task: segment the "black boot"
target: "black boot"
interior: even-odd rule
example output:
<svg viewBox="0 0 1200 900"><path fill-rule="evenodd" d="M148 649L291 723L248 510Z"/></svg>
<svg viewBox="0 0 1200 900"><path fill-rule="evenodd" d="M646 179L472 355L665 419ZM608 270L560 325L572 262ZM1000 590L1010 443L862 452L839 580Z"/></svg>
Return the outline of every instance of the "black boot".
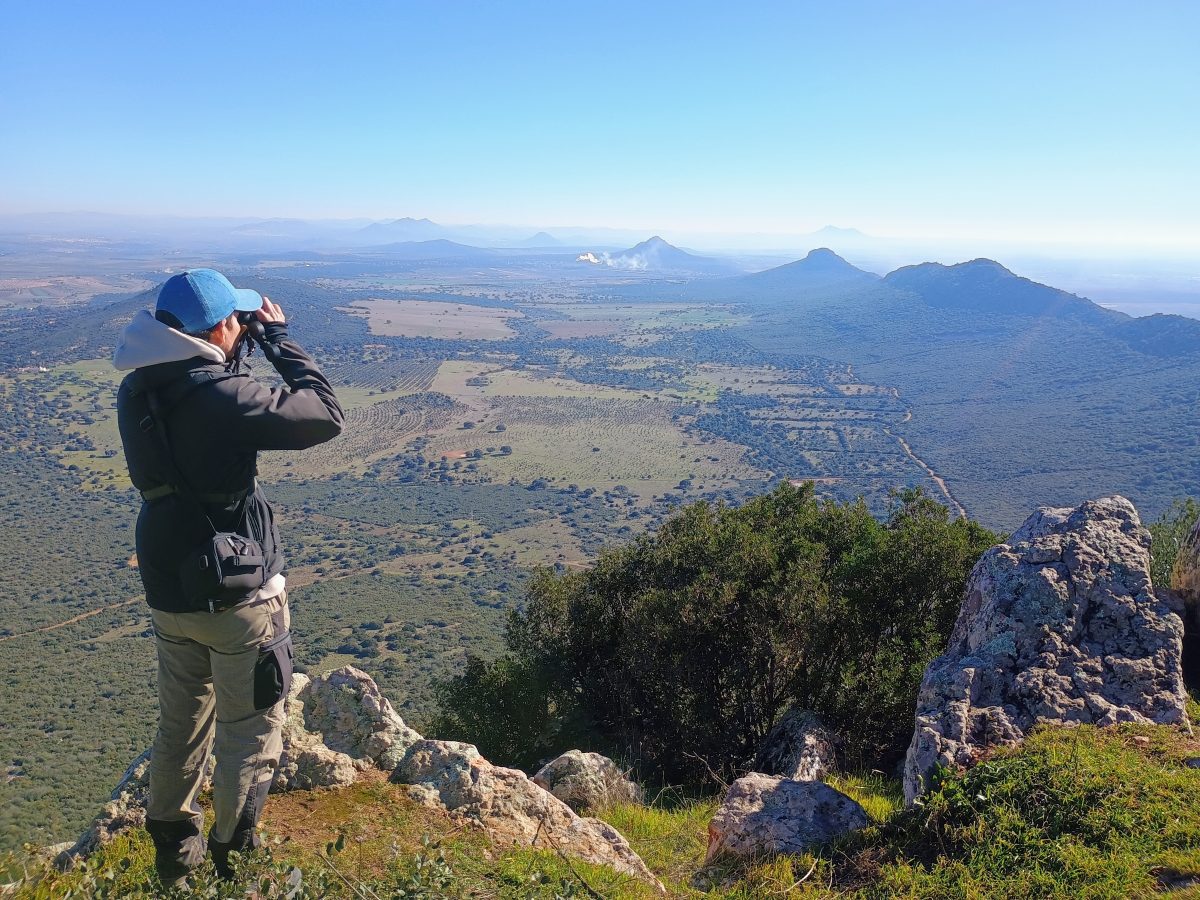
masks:
<svg viewBox="0 0 1200 900"><path fill-rule="evenodd" d="M193 819L174 821L147 819L146 826L155 847L155 867L162 884L169 886L182 886L185 877L195 868L203 862L206 848L202 829L203 819L198 817Z"/></svg>
<svg viewBox="0 0 1200 900"><path fill-rule="evenodd" d="M232 852L243 854L260 847L261 843L252 821L244 819L239 821L232 838L227 842L217 840L210 831L208 841L208 846L218 877L227 880L233 880L234 874L228 856Z"/></svg>

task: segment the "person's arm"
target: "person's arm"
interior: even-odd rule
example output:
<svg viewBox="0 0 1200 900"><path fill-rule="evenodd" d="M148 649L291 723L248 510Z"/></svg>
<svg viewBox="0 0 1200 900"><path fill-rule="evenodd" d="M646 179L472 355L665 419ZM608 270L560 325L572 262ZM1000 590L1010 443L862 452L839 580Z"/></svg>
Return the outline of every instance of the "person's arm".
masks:
<svg viewBox="0 0 1200 900"><path fill-rule="evenodd" d="M344 413L328 380L314 362L296 342L290 338L280 309L264 297L264 308L258 312L265 330L262 340L264 353L287 384L287 388L269 389L253 379L233 379L228 383L236 386L236 400L229 423L232 439L252 449L304 449L331 439L340 433L344 424Z"/></svg>

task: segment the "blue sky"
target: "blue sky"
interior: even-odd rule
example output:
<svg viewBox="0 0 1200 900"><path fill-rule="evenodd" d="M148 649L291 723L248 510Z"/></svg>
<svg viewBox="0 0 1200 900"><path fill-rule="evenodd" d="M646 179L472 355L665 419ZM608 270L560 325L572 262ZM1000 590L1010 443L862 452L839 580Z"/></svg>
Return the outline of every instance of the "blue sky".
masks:
<svg viewBox="0 0 1200 900"><path fill-rule="evenodd" d="M9 4L0 63L0 212L60 210L317 217L427 216L446 223L580 224L688 231L800 232L831 223L898 237L949 236L1200 243L1200 2L902 2L678 3L270 2L182 5L159 2Z"/></svg>

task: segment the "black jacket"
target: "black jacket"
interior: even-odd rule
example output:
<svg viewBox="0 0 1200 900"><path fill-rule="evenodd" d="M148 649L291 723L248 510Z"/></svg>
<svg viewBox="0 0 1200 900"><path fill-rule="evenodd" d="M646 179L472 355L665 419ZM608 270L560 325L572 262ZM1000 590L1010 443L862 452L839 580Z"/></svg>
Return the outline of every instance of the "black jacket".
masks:
<svg viewBox="0 0 1200 900"><path fill-rule="evenodd" d="M176 465L194 493L231 496L224 502L205 502L205 508L217 530L237 532L262 542L268 578L282 571L285 562L272 509L256 480L258 450L308 448L337 436L343 428L344 415L331 387L312 359L287 334L286 324L268 324L266 329L269 357L288 388L269 390L247 373L232 374L228 365L198 356L138 367L123 379L117 398L118 422L131 481L143 493L177 480L164 466L160 441L155 430L144 428L148 407L146 391L156 392ZM136 545L139 569L150 607L169 612L186 612L178 575L180 562L212 535L193 503L173 493L143 503L137 522ZM240 501L233 496L252 487L252 491ZM115 361L120 365L121 347Z"/></svg>

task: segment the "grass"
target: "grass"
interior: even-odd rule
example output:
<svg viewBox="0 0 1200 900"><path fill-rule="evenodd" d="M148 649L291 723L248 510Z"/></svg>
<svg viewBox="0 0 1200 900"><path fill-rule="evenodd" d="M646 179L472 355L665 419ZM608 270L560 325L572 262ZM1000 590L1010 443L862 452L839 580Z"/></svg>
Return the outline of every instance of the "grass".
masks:
<svg viewBox="0 0 1200 900"><path fill-rule="evenodd" d="M523 314L515 310L427 300L380 300L354 302L348 312L366 317L371 333L376 335L460 339L504 340L517 334L505 323L508 318L522 318Z"/></svg>
<svg viewBox="0 0 1200 900"><path fill-rule="evenodd" d="M620 831L667 887L669 897L721 900L766 900L771 897L936 898L1121 898L1159 895L1198 896L1188 879L1200 879L1200 772L1186 763L1200 754L1200 744L1191 736L1169 727L1086 727L1037 730L1019 750L1000 752L964 775L947 776L922 804L903 810L896 783L878 775L837 777L834 782L866 807L872 824L833 847L791 857L770 857L703 868L707 826L719 802L712 798L645 807L622 804L596 813ZM339 831L347 836L335 864L361 878L399 883L423 866L433 872L432 851L421 843L422 835L436 835L450 874L444 887L423 897L554 897L599 896L613 900L639 900L657 895L652 888L601 867L562 859L548 852L488 846L480 834L409 800L401 788L376 780L344 790L278 796L268 804L267 830L278 838L275 859L313 871L327 870L323 847ZM98 857L126 887L149 883L149 843L139 835L114 843ZM15 897L64 897L73 876L52 876L39 887L22 886ZM349 896L340 884L328 896Z"/></svg>

